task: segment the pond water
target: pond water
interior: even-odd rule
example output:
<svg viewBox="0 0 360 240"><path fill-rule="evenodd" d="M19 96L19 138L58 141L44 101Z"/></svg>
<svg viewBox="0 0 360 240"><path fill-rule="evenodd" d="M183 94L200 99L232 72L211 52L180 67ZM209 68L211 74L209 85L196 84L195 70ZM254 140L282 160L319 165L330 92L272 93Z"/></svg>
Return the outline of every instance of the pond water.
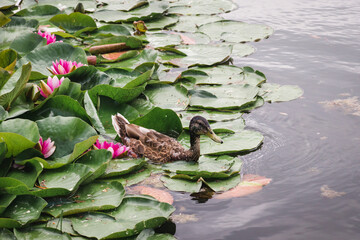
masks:
<svg viewBox="0 0 360 240"><path fill-rule="evenodd" d="M243 156L244 164L243 172L256 174L272 178L272 182L259 192L245 197L226 200L211 199L202 204L185 194L177 196L175 204L176 208L187 214L194 214L198 221L176 224L176 236L180 239L277 239L360 239L360 107L357 99L360 95L360 4L358 0L341 1L335 0L304 1L286 0L255 0L251 1L236 1L240 8L223 16L228 19L234 19L252 23L264 23L274 28L275 32L269 39L253 44L258 50L247 58L235 59L234 64L240 66L248 65L265 73L269 82L273 83L298 85L304 89L304 97L291 102L267 104L245 116L247 126L263 133L266 138L260 150Z"/></svg>

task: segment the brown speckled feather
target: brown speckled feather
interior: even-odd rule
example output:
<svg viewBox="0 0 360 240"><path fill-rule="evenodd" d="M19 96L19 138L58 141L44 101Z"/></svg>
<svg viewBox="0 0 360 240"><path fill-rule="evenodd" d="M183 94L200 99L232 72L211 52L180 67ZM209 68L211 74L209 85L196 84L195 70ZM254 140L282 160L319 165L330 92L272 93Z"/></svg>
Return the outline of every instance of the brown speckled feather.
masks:
<svg viewBox="0 0 360 240"><path fill-rule="evenodd" d="M113 117L113 124L116 131L121 138L124 144L130 147L131 151L135 153L139 156L144 156L150 159L155 162L162 163L180 160L184 160L186 161L193 160L193 152L184 148L176 139L170 137L160 133L154 130L144 128L137 125L131 124L123 117L119 114Z"/></svg>

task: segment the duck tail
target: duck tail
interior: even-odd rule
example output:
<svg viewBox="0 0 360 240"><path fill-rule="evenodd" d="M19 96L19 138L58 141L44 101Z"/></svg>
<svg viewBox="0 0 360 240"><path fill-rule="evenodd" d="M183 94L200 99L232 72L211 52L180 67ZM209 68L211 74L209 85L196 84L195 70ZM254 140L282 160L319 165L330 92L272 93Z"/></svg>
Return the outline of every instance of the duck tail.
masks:
<svg viewBox="0 0 360 240"><path fill-rule="evenodd" d="M115 130L119 136L122 140L125 145L126 130L126 125L131 123L122 115L119 113L115 114L117 115L112 115L112 124Z"/></svg>

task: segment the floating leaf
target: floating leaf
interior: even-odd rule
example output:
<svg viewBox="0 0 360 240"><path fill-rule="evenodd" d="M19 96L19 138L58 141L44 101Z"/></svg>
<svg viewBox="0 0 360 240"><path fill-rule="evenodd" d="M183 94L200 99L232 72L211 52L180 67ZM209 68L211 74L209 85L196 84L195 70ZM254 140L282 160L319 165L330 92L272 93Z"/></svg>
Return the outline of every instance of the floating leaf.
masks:
<svg viewBox="0 0 360 240"><path fill-rule="evenodd" d="M12 20L9 19L11 18L9 18L6 16L1 12L0 13L0 27L4 26L5 25Z"/></svg>
<svg viewBox="0 0 360 240"><path fill-rule="evenodd" d="M179 50L187 55L186 57L172 59L169 62L175 65L182 66L187 66L204 65L208 66L224 62L229 59L231 54L232 48L228 46L218 46L203 44L199 44L195 45L182 45L175 48Z"/></svg>
<svg viewBox="0 0 360 240"><path fill-rule="evenodd" d="M5 70L10 72L14 71L15 66L17 59L17 52L11 49L7 49L0 52L0 67ZM0 85L1 87L5 84L1 83Z"/></svg>
<svg viewBox="0 0 360 240"><path fill-rule="evenodd" d="M39 182L42 189L32 192L37 196L47 197L60 196L66 195L76 190L79 186L84 180L91 175L91 169L85 165L77 163L73 164L67 165L56 169L47 170L42 173L39 177Z"/></svg>
<svg viewBox="0 0 360 240"><path fill-rule="evenodd" d="M198 26L211 22L215 22L224 19L219 16L213 15L191 15L189 16L185 15L179 17L179 21L175 25L170 27L172 30L182 32L197 32Z"/></svg>
<svg viewBox="0 0 360 240"><path fill-rule="evenodd" d="M214 191L216 192L221 191L226 191L235 187L240 183L241 179L240 175L238 174L235 175L227 179L223 179L209 180L204 181L204 183Z"/></svg>
<svg viewBox="0 0 360 240"><path fill-rule="evenodd" d="M148 4L148 1L146 0L104 0L103 3L108 4L102 8L107 9L124 11L130 11L137 8L142 6Z"/></svg>
<svg viewBox="0 0 360 240"><path fill-rule="evenodd" d="M24 88L30 77L31 69L32 68L31 63L22 66L22 68L21 73L19 69L15 74L13 74L10 78L5 84L0 91L0 105L4 107L5 109L9 109L11 104L14 102Z"/></svg>
<svg viewBox="0 0 360 240"><path fill-rule="evenodd" d="M1 228L3 229L0 229L0 239L7 240L17 240L17 239L13 233L14 232L12 232L5 228Z"/></svg>
<svg viewBox="0 0 360 240"><path fill-rule="evenodd" d="M50 19L50 22L59 27L65 30L70 33L74 33L78 32L80 30L88 29L89 30L93 30L97 28L96 24L93 19L89 16L78 12L75 12L68 15L66 14L59 14L55 16Z"/></svg>
<svg viewBox="0 0 360 240"><path fill-rule="evenodd" d="M141 169L135 172L132 172L128 174L119 176L120 177L104 179L104 181L117 181L124 185L125 186L129 186L140 183L141 182L151 176L151 170L149 169Z"/></svg>
<svg viewBox="0 0 360 240"><path fill-rule="evenodd" d="M43 170L43 165L39 162L35 160L31 160L27 162L26 161L24 168L22 169L12 169L8 172L7 177L10 177L18 180L22 182L28 186L26 187L32 188L34 185L38 177Z"/></svg>
<svg viewBox="0 0 360 240"><path fill-rule="evenodd" d="M70 219L60 217L62 218L56 218L51 220L46 223L46 227L56 229L62 232L63 233L67 233L73 236L77 236L78 234L74 231L72 227L72 223ZM72 237L72 240L77 239L73 237Z"/></svg>
<svg viewBox="0 0 360 240"><path fill-rule="evenodd" d="M140 168L145 164L145 160L140 158L138 159L115 159L109 162L108 166L105 172L101 177L103 178L107 178L112 177L123 175L134 171Z"/></svg>
<svg viewBox="0 0 360 240"><path fill-rule="evenodd" d="M263 85L262 83L260 90L259 95L262 96L265 101L271 102L275 102L290 101L300 97L303 95L303 90L299 87L295 85L282 85L271 83L264 83Z"/></svg>
<svg viewBox="0 0 360 240"><path fill-rule="evenodd" d="M15 195L29 194L29 189L26 184L16 179L8 177L0 177L0 192L2 193L6 193L10 194Z"/></svg>
<svg viewBox="0 0 360 240"><path fill-rule="evenodd" d="M14 231L15 235L18 240L27 240L48 239L65 240L69 240L73 239L66 233L63 233L55 229L48 228L42 227L27 227L29 228L15 229Z"/></svg>
<svg viewBox="0 0 360 240"><path fill-rule="evenodd" d="M0 197L0 214L2 214L5 210L11 203L16 197L16 195L8 194L1 194Z"/></svg>
<svg viewBox="0 0 360 240"><path fill-rule="evenodd" d="M200 26L198 30L208 35L212 40L217 41L223 40L228 42L232 42L241 43L252 41L258 41L262 39L267 38L273 33L273 29L271 27L261 24L250 24L242 22L235 21L229 20L222 20L216 22L208 23Z"/></svg>
<svg viewBox="0 0 360 240"><path fill-rule="evenodd" d="M175 86L159 84L154 85L148 86L144 93L148 98L153 105L159 107L164 108L171 109L175 111L183 110L188 106L189 102L190 102L188 97L187 96L187 91L184 87L177 85Z"/></svg>
<svg viewBox="0 0 360 240"><path fill-rule="evenodd" d="M149 44L148 45L154 48L161 47L169 46L180 45L181 44L181 40L180 36L174 34L160 33L150 33L146 35L147 42L148 40L149 42Z"/></svg>
<svg viewBox="0 0 360 240"><path fill-rule="evenodd" d="M240 110L247 107L247 105L251 104L256 101L256 97L259 91L258 87L246 84L244 85L231 85L213 86L207 86L197 87L195 92L191 96L190 102L190 106L203 108L210 109L219 109L223 110L230 109L236 109Z"/></svg>
<svg viewBox="0 0 360 240"><path fill-rule="evenodd" d="M38 219L43 209L47 204L47 202L43 199L39 197L28 195L24 195L22 196L18 196L11 204L6 210L3 214L3 216L16 220L21 224L23 225Z"/></svg>
<svg viewBox="0 0 360 240"><path fill-rule="evenodd" d="M202 182L200 181L191 181L183 179L173 179L169 177L165 176L164 175L161 179L166 187L171 190L173 191L190 192L190 193L199 192L201 188L202 184Z"/></svg>
<svg viewBox="0 0 360 240"><path fill-rule="evenodd" d="M101 133L105 133L105 129L100 119L95 106L92 101L87 91L86 91L84 95L84 107L88 116L89 116L91 122L96 129L97 130Z"/></svg>
<svg viewBox="0 0 360 240"><path fill-rule="evenodd" d="M253 131L247 130L243 130L243 131L232 134L227 135L219 134L219 137L223 140L223 144L216 143L210 139L206 137L201 138L200 143L201 154L218 155L228 154L232 154L251 151L257 149L261 144L264 138L261 133ZM182 145L190 147L189 135L183 133L178 139Z"/></svg>
<svg viewBox="0 0 360 240"><path fill-rule="evenodd" d="M174 24L178 22L179 18L177 15L166 15L168 16L164 16L161 18L148 21L146 21L146 25L149 31L150 30L161 30L168 27L169 26Z"/></svg>
<svg viewBox="0 0 360 240"><path fill-rule="evenodd" d="M18 37L11 43L10 47L20 53L26 54L30 52L39 46L45 46L46 44L46 39L36 33L27 33L20 36Z"/></svg>
<svg viewBox="0 0 360 240"><path fill-rule="evenodd" d="M154 108L148 113L142 117L139 118L131 122L134 124L139 125L146 128L153 129L169 136L176 137L182 132L182 127L181 122L177 115L174 111L167 109L162 109L158 107Z"/></svg>
<svg viewBox="0 0 360 240"><path fill-rule="evenodd" d="M85 51L80 48L76 48L66 43L60 42L56 42L42 47L37 48L25 56L19 62L20 65L29 61L34 65L32 70L38 73L44 78L50 74L46 67L52 67L52 62L57 60L62 59L69 61L74 61L83 63L83 64L87 62Z"/></svg>
<svg viewBox="0 0 360 240"><path fill-rule="evenodd" d="M113 209L119 206L125 194L125 190L121 184L117 182L112 182L110 183L91 183L87 185L80 187L76 194L71 198L56 198L48 200L49 204L43 211L55 217L70 215L78 213L93 211L108 210Z"/></svg>
<svg viewBox="0 0 360 240"><path fill-rule="evenodd" d="M31 148L35 146L39 139L39 132L38 128L35 123L29 120L18 119L5 121L0 124L0 139L5 142L7 146L7 150L6 157L15 156L26 149Z"/></svg>

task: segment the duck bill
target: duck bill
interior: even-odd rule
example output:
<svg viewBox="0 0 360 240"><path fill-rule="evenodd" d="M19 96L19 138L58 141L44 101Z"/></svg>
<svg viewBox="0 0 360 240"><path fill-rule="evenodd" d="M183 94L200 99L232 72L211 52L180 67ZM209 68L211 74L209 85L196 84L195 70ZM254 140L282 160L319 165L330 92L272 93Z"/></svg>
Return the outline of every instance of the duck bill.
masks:
<svg viewBox="0 0 360 240"><path fill-rule="evenodd" d="M223 143L222 139L215 134L212 130L211 130L207 132L206 135L207 136L214 141L218 143Z"/></svg>

